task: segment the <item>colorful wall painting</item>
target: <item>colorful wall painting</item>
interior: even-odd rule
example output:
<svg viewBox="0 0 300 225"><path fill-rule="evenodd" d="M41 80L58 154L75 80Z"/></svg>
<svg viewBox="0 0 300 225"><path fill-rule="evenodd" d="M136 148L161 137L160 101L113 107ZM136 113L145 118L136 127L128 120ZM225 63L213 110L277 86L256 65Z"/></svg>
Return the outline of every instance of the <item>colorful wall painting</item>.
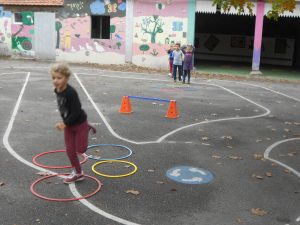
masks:
<svg viewBox="0 0 300 225"><path fill-rule="evenodd" d="M134 4L134 23L133 46L133 63L139 65L147 66L164 67L164 68L168 66L168 58L167 51L172 44L179 42L183 45L187 43L187 34L188 0L163 0L150 2L148 1L137 0Z"/></svg>
<svg viewBox="0 0 300 225"><path fill-rule="evenodd" d="M7 56L11 54L11 13L7 11L4 11L3 7L0 7L0 55L3 56Z"/></svg>
<svg viewBox="0 0 300 225"><path fill-rule="evenodd" d="M34 26L34 16L33 12L23 12L21 13L22 17L22 23L13 23L11 26L11 30L12 34L11 36L12 46L12 50L13 54L32 57L36 54L35 53L33 47Z"/></svg>
<svg viewBox="0 0 300 225"><path fill-rule="evenodd" d="M56 50L58 59L82 61L86 62L99 63L120 64L125 62L125 33L126 25L125 27L126 2L123 0L97 0L77 1L65 0L65 7L58 13L56 24L57 39ZM110 39L91 39L91 23L93 15L98 16L110 16L110 28L109 26Z"/></svg>

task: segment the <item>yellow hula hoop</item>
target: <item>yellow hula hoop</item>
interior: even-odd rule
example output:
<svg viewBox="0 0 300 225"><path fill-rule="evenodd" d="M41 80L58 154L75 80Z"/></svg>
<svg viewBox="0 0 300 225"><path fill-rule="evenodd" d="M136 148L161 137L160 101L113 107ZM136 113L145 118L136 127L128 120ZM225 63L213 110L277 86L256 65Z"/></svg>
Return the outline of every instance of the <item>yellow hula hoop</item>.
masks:
<svg viewBox="0 0 300 225"><path fill-rule="evenodd" d="M96 174L104 177L113 178L120 178L129 176L135 174L137 170L137 166L133 163L127 161L121 160L108 160L104 161L100 161L96 163L92 166L92 171ZM99 165L105 163L112 163L114 162L119 163L123 163L128 164L134 167L134 170L129 173L125 174L117 175L110 175L101 173L97 171L96 170L95 168Z"/></svg>

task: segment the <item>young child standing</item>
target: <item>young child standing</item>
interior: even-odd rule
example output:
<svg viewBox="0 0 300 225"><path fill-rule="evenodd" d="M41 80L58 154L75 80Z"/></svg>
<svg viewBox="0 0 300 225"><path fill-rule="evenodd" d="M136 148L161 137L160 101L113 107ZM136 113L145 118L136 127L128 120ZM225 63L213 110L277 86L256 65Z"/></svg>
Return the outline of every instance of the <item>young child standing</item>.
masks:
<svg viewBox="0 0 300 225"><path fill-rule="evenodd" d="M185 54L183 66L184 73L183 78L183 83L185 83L186 75L188 78L187 83L190 84L190 79L191 73L190 75L192 68L193 70L193 49L192 45L187 45L186 49L185 50Z"/></svg>
<svg viewBox="0 0 300 225"><path fill-rule="evenodd" d="M184 55L182 51L180 49L180 44L178 43L176 43L172 54L173 56L173 65L172 74L174 81L175 82L176 82L176 78L177 70L178 68L178 72L179 76L178 77L179 81L181 81L182 71L182 63L184 59Z"/></svg>
<svg viewBox="0 0 300 225"><path fill-rule="evenodd" d="M95 129L88 124L87 119L87 115L83 109L82 109L80 100L76 91L72 86L68 84L69 79L71 75L71 72L69 68L66 64L57 64L52 67L50 71L52 77L52 81L54 86L54 91L57 97L58 108L63 121L58 123L54 126L60 131L64 131L64 139L66 148L66 152L69 159L74 170L69 176L64 179L63 183L71 183L83 180L84 178L80 163L78 158L77 153L83 153L86 151L88 144L88 134L90 127L95 134Z"/></svg>
<svg viewBox="0 0 300 225"><path fill-rule="evenodd" d="M173 49L173 43L172 45L171 43L170 48L167 52L169 56L169 72L170 70L169 76L172 76L172 72L173 62L173 53L172 55Z"/></svg>

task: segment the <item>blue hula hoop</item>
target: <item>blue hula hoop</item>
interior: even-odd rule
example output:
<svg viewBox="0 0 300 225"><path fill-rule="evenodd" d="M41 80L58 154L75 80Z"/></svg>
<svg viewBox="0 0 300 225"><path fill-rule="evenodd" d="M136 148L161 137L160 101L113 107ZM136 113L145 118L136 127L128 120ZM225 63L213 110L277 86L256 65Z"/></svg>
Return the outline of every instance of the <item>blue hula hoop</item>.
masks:
<svg viewBox="0 0 300 225"><path fill-rule="evenodd" d="M116 158L99 158L92 155L91 155L86 156L90 159L97 160L102 160L100 161L105 160L105 161L114 160L119 160L127 158L133 154L131 153L133 153L131 149L126 146L114 144L94 144L96 145L92 145L88 146L87 150L95 147L107 146L120 147L127 150L128 152L128 154L124 156Z"/></svg>

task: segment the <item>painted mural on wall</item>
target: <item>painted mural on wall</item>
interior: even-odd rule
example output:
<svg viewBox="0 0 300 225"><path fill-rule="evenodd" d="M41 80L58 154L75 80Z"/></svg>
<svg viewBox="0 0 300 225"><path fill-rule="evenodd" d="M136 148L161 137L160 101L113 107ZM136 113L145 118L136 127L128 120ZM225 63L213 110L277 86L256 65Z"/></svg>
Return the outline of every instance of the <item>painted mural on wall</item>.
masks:
<svg viewBox="0 0 300 225"><path fill-rule="evenodd" d="M27 12L23 11L25 12L21 12L22 22L20 23L13 23L11 27L12 31L11 39L12 43L12 50L14 54L17 54L27 56L34 56L35 54L33 47L34 26L34 13L32 12Z"/></svg>
<svg viewBox="0 0 300 225"><path fill-rule="evenodd" d="M112 17L125 17L126 13L126 1L124 0L80 0L82 1L74 0L65 0L64 2L64 6L59 12L59 16L62 18L78 17L82 17L90 15L108 15Z"/></svg>
<svg viewBox="0 0 300 225"><path fill-rule="evenodd" d="M93 0L75 1L67 0L65 2L65 6L58 14L56 23L57 41L56 45L58 58L62 58L79 61L107 63L124 63L125 57L125 24L126 4L124 0ZM92 16L109 16L109 26L106 31L109 34L107 39L92 38Z"/></svg>
<svg viewBox="0 0 300 225"><path fill-rule="evenodd" d="M157 65L159 56L163 59L158 61L162 63L158 66L163 67L167 66L167 51L170 47L170 45L180 42L182 44L186 44L187 38L187 34L188 0L164 0L148 2L137 0L134 6L134 18L133 57L133 61L135 64L147 66Z"/></svg>
<svg viewBox="0 0 300 225"><path fill-rule="evenodd" d="M11 12L5 11L4 11L3 7L0 7L0 55L10 55L11 47Z"/></svg>

